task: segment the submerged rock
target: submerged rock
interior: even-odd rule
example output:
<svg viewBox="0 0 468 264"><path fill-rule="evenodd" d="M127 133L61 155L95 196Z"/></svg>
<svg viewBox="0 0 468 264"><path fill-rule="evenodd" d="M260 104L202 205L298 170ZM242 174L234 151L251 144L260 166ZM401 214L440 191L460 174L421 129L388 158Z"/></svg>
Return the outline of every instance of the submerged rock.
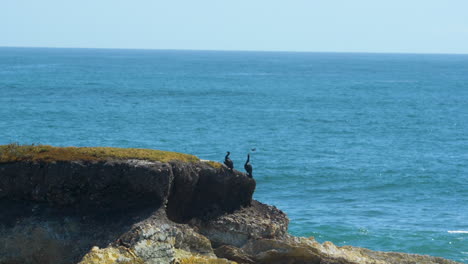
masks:
<svg viewBox="0 0 468 264"><path fill-rule="evenodd" d="M329 242L321 244L311 238L294 237L287 233L288 218L280 209L251 200L256 182L243 173L229 170L222 165L211 162L194 162L123 159L60 161L23 160L0 162L0 256L0 264L30 263L35 264L60 264L77 263L81 264L114 263L160 264L211 263L268 263L367 264L426 263L451 264L456 262L434 257L397 253L379 252L349 246L338 247Z"/></svg>

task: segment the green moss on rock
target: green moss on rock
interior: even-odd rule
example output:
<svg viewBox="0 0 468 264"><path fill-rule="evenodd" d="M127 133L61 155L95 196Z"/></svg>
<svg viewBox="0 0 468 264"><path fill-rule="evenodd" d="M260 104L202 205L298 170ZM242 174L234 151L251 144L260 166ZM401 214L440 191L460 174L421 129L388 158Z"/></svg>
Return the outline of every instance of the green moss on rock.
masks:
<svg viewBox="0 0 468 264"><path fill-rule="evenodd" d="M237 264L236 262L227 260L227 259L214 258L203 256L191 256L189 257L180 259L176 261L176 264Z"/></svg>
<svg viewBox="0 0 468 264"><path fill-rule="evenodd" d="M148 149L126 148L100 147L55 147L47 145L29 145L10 144L8 145L0 145L0 163L23 161L40 161L47 162L84 160L87 161L100 161L112 159L135 159L165 162L176 160L187 162L198 162L199 158L192 155L174 152Z"/></svg>
<svg viewBox="0 0 468 264"><path fill-rule="evenodd" d="M98 247L93 247L90 252L83 257L82 261L77 264L144 264L145 262L134 253L131 249L123 248L124 247L115 248L111 247L103 249L99 249Z"/></svg>
<svg viewBox="0 0 468 264"><path fill-rule="evenodd" d="M220 162L210 161L206 161L204 162L214 168L218 169L223 167L223 164L219 163Z"/></svg>

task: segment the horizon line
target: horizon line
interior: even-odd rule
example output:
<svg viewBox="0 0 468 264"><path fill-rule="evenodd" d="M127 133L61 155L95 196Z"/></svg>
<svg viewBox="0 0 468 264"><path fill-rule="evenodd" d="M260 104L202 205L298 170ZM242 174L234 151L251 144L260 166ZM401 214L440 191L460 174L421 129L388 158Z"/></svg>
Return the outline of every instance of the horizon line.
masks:
<svg viewBox="0 0 468 264"><path fill-rule="evenodd" d="M309 51L301 50L297 51L287 50L256 50L254 49L250 50L222 49L185 49L157 48L122 48L82 47L65 47L37 46L1 46L0 44L0 48L19 48L54 49L69 49L108 50L128 50L159 51L192 51L215 52L253 52L276 53L329 53L352 54L375 54L416 55L468 55L468 53L453 53L433 52L435 53L427 52L396 52L374 51Z"/></svg>

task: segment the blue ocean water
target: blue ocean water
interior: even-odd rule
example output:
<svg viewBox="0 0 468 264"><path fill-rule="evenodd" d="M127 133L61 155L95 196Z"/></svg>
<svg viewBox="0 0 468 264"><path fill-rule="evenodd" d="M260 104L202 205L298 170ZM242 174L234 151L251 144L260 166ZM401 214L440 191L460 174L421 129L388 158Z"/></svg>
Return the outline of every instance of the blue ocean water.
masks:
<svg viewBox="0 0 468 264"><path fill-rule="evenodd" d="M231 151L235 167L241 170L249 150L257 184L255 198L284 210L291 218L290 231L294 235L313 236L321 242L331 241L339 245L350 245L385 251L397 251L438 256L468 263L468 55L434 55L238 52L65 49L0 48L0 144L18 142L23 144L38 143L62 146L106 146L162 149L195 154L201 158L222 161L227 150Z"/></svg>

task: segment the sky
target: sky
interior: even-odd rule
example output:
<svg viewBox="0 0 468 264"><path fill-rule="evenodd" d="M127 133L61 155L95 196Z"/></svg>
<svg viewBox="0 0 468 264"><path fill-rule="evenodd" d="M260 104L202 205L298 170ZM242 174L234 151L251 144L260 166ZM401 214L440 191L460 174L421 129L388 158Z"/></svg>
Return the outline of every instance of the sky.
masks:
<svg viewBox="0 0 468 264"><path fill-rule="evenodd" d="M468 53L468 0L299 0L195 0L179 0L0 0L0 46L41 47L119 48L148 49L236 50L289 51L341 52L439 53Z"/></svg>

